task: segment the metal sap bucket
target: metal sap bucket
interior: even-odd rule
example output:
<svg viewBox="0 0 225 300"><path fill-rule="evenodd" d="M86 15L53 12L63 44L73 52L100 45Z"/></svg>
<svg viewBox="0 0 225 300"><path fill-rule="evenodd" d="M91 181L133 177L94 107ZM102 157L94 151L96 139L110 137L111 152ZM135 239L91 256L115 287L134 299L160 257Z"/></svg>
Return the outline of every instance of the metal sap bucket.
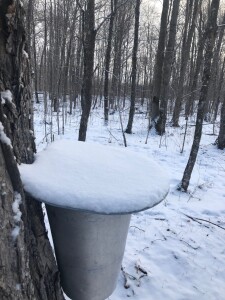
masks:
<svg viewBox="0 0 225 300"><path fill-rule="evenodd" d="M132 214L120 215L106 215L80 211L57 207L46 204L47 211L51 228L57 261L61 276L61 281L63 289L67 296L74 300L104 300L110 296L115 289L122 262L131 215Z"/></svg>
<svg viewBox="0 0 225 300"><path fill-rule="evenodd" d="M48 146L46 150L39 153L33 165L21 165L20 170L26 192L31 194L37 200L46 204L53 239L57 262L61 275L62 286L66 294L73 300L104 300L110 296L115 288L124 252L131 214L150 208L161 202L168 192L169 185L165 171L153 161L129 151L125 150L102 146L102 145L60 140ZM91 168L96 171L90 173Z"/></svg>

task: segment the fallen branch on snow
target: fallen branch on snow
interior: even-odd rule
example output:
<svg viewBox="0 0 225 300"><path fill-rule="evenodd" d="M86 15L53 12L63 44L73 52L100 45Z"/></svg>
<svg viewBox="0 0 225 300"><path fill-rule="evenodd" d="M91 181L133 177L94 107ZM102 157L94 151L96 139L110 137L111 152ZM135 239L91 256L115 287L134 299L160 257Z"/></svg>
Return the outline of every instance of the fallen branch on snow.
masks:
<svg viewBox="0 0 225 300"><path fill-rule="evenodd" d="M140 230L141 231L145 232L146 231L136 226L130 226L130 228L135 228Z"/></svg>
<svg viewBox="0 0 225 300"><path fill-rule="evenodd" d="M201 224L199 221L201 221L209 223L222 229L225 230L225 228L215 223L205 219L194 217L184 214L185 216L193 220L194 221L195 221Z"/></svg>
<svg viewBox="0 0 225 300"><path fill-rule="evenodd" d="M147 276L148 275L147 271L138 264L136 263L135 267L139 273L139 270L141 272L145 275Z"/></svg>

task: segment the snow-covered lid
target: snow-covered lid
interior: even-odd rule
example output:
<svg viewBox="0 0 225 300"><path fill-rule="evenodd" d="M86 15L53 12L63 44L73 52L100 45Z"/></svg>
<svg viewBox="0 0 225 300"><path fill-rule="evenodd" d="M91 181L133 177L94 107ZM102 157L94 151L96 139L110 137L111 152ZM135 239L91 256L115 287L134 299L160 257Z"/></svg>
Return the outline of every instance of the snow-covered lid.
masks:
<svg viewBox="0 0 225 300"><path fill-rule="evenodd" d="M37 154L34 163L30 165L24 164L20 166L20 171L25 190L38 200L54 206L105 214L127 214L144 210L153 207L166 197L169 188L168 177L164 170L152 160L142 155L131 151L126 148L118 148L91 143L78 142L66 140L60 140L51 144L43 151Z"/></svg>

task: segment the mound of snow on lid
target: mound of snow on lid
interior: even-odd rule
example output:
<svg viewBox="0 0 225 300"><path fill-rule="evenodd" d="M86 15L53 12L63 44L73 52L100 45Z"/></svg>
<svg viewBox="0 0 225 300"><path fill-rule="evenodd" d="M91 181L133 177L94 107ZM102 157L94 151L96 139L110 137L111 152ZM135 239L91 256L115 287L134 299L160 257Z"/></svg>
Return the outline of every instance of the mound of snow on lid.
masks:
<svg viewBox="0 0 225 300"><path fill-rule="evenodd" d="M31 165L21 165L20 168L21 175L25 190L37 199L46 203L73 209L89 211L107 214L122 214L140 211L152 207L161 201L166 195L169 188L168 177L162 169L153 161L146 157L130 151L124 148L117 148L90 143L61 140L49 145L47 149L36 155L35 162Z"/></svg>

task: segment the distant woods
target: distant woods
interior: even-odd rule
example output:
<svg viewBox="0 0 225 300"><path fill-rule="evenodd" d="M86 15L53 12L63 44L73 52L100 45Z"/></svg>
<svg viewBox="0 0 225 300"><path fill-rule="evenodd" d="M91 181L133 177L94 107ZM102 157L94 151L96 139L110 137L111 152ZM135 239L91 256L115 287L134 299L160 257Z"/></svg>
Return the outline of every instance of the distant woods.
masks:
<svg viewBox="0 0 225 300"><path fill-rule="evenodd" d="M181 120L186 119L186 123L193 121L198 109L198 104L204 90L203 121L217 124L220 129L219 136L215 138L218 148L225 149L225 125L224 117L225 113L224 62L224 31L225 15L219 0L206 1L200 0L163 0L160 4L155 1L125 0L40 0L36 1L27 0L27 14L28 52L32 62L35 96L36 102L40 101L39 96L41 92L44 96L46 115L48 107L47 103L51 103L52 112L62 116L62 125L58 125L58 133L64 133L64 124L67 114L74 114L76 109L81 109L81 116L78 140L85 141L89 118L92 109L103 108L103 123L107 126L110 114L119 111L128 110L129 118L125 132L131 134L134 114L138 112L145 114L149 124L146 133L149 137L151 132L155 131L159 135L165 134L167 125L179 127ZM207 50L208 37L211 33L208 27L213 5L216 1L218 7L215 34L209 60ZM207 72L207 88L203 89L205 77L205 65L207 58L211 68ZM217 116L222 116L219 124Z"/></svg>

